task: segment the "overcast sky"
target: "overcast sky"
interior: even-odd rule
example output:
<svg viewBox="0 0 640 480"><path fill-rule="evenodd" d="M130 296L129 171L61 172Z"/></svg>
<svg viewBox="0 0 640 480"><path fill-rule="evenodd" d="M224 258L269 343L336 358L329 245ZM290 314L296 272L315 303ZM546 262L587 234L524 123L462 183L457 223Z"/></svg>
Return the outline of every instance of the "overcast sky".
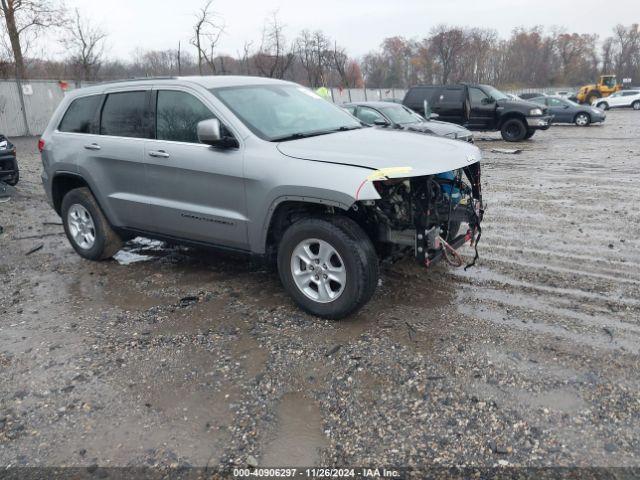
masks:
<svg viewBox="0 0 640 480"><path fill-rule="evenodd" d="M640 2L636 0L618 0L607 5L599 0L430 0L214 0L214 10L225 20L226 28L218 51L234 55L241 50L245 40L254 40L258 45L265 16L278 9L280 19L286 26L286 34L290 40L302 29L321 29L348 49L351 55L359 56L377 48L384 37L400 35L410 38L423 38L434 25L441 23L494 28L505 38L515 26L563 25L573 32L599 34L602 38L610 35L612 27L618 23L629 24L640 21ZM149 49L176 48L180 39L185 46L191 35L194 14L205 0L67 0L66 5L72 8L77 7L109 33L109 56L127 59L136 48Z"/></svg>

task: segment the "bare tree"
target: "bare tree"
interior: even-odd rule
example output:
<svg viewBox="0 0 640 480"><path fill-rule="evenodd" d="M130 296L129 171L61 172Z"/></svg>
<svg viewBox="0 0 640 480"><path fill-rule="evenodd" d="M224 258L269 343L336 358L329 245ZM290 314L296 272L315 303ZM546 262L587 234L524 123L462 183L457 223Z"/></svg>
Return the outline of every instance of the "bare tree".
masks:
<svg viewBox="0 0 640 480"><path fill-rule="evenodd" d="M90 23L87 19L82 17L78 9L75 9L75 14L73 20L67 27L67 35L62 39L62 43L68 50L71 55L71 60L77 67L80 72L80 80L89 80L95 78L101 65L104 52L105 42L107 35L102 29Z"/></svg>
<svg viewBox="0 0 640 480"><path fill-rule="evenodd" d="M446 83L449 81L451 74L457 66L455 62L459 59L459 55L466 45L466 41L465 32L460 28L456 27L452 28L442 25L432 30L430 41L430 50L437 60L441 69L441 82Z"/></svg>
<svg viewBox="0 0 640 480"><path fill-rule="evenodd" d="M219 42L221 36L224 31L224 23L220 17L211 10L213 0L208 0L203 7L196 13L196 22L193 28L194 34L190 42L197 49L198 68L199 74L203 75L203 63L206 63L210 68L212 73L216 73L215 57L214 52L215 48Z"/></svg>
<svg viewBox="0 0 640 480"><path fill-rule="evenodd" d="M331 64L330 58L329 39L322 31L311 32L307 30L303 30L296 41L295 48L298 60L301 65L306 72L309 86L314 87L323 86L326 82L327 77L326 72L327 67Z"/></svg>
<svg viewBox="0 0 640 480"><path fill-rule="evenodd" d="M50 0L0 0L0 14L4 19L7 33L14 58L17 78L25 78L24 52L29 41L42 30L52 26L58 26L64 22L64 9Z"/></svg>
<svg viewBox="0 0 640 480"><path fill-rule="evenodd" d="M284 32L285 26L279 20L277 11L274 11L265 23L263 30L262 39L260 48L255 57L254 63L258 71L261 75L273 78L283 78L290 67L295 57L292 48L288 46Z"/></svg>

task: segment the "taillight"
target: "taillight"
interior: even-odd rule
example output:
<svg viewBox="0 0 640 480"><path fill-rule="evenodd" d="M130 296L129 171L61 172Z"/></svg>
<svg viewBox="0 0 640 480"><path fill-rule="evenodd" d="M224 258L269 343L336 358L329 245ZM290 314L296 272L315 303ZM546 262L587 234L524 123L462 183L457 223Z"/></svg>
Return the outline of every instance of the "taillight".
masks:
<svg viewBox="0 0 640 480"><path fill-rule="evenodd" d="M39 139L38 144L38 149L40 153L44 150L45 145L45 141L43 139Z"/></svg>

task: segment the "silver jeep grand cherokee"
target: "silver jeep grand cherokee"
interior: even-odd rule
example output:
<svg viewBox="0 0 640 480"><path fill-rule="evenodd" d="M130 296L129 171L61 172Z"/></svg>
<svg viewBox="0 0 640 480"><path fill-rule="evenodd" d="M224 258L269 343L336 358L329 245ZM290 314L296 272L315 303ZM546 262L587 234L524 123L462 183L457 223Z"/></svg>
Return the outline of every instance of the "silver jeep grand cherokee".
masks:
<svg viewBox="0 0 640 480"><path fill-rule="evenodd" d="M42 181L51 205L61 217L70 243L82 257L93 260L107 259L117 252L125 240L137 235L192 244L217 247L254 254L277 264L282 284L298 305L309 313L328 318L342 318L368 302L378 285L379 262L409 253L426 267L441 258L460 259L455 249L479 236L482 213L479 150L471 144L408 132L371 128L308 89L290 82L254 77L207 77L146 79L99 85L74 91L59 105L39 143L43 165Z"/></svg>

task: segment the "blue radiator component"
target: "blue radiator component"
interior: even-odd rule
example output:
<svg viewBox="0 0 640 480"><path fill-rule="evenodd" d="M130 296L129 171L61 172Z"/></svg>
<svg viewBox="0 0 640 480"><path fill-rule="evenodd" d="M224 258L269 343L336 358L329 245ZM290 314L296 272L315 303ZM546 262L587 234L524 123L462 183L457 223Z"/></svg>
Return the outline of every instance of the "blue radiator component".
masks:
<svg viewBox="0 0 640 480"><path fill-rule="evenodd" d="M462 197L460 189L456 186L450 183L441 183L441 189L445 196L449 197L451 201L455 204L459 203ZM436 175L436 178L447 180L453 182L456 178L454 171L450 171L442 173Z"/></svg>

